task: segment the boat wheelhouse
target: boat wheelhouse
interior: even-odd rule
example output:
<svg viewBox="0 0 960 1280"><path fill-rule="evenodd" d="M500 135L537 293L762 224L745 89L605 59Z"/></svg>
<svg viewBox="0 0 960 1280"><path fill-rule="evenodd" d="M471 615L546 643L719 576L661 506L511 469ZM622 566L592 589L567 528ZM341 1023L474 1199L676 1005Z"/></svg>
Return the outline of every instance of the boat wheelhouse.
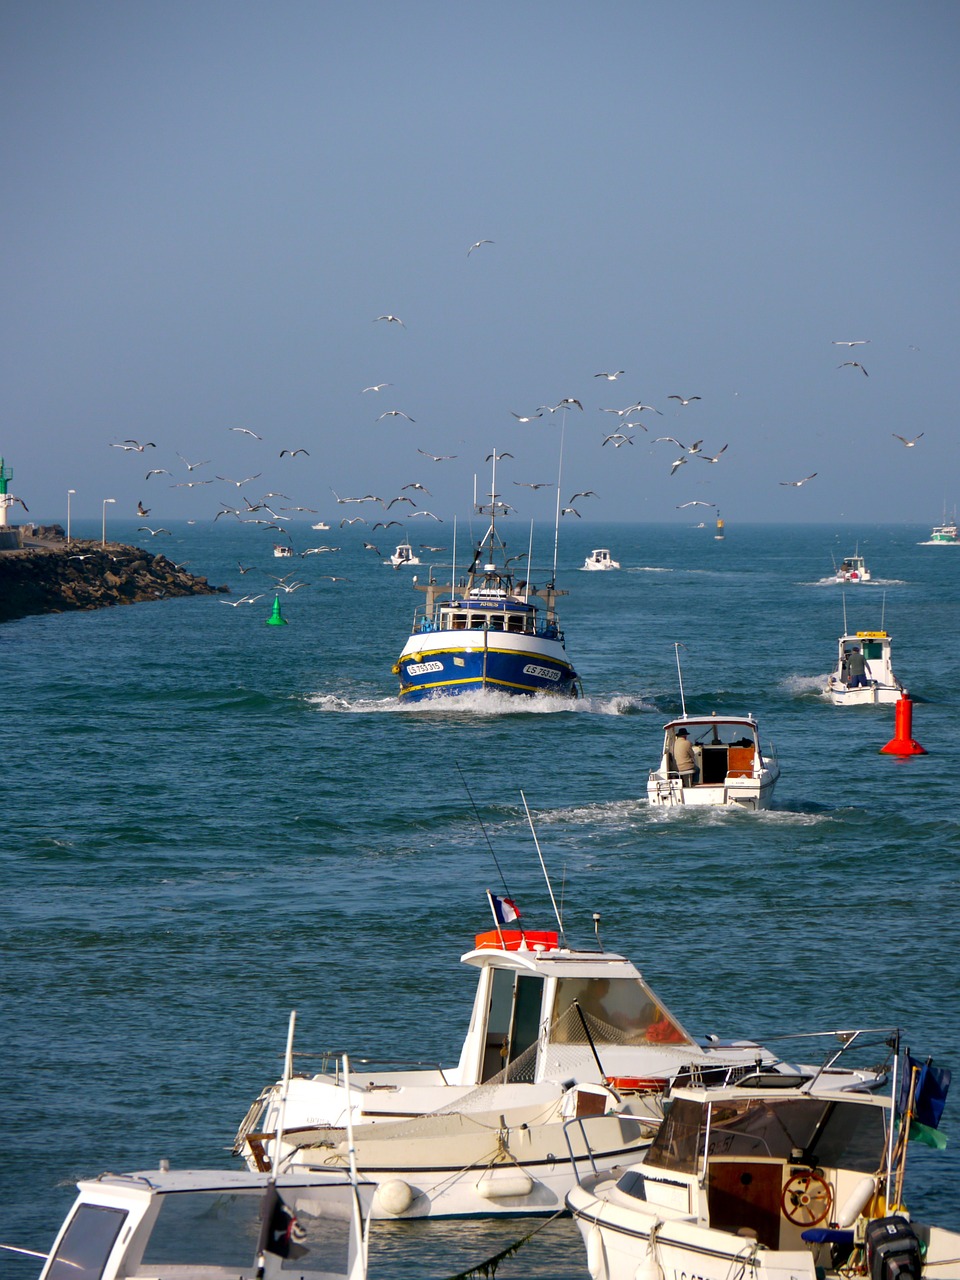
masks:
<svg viewBox="0 0 960 1280"><path fill-rule="evenodd" d="M874 630L842 635L838 641L837 665L828 678L824 693L834 705L871 705L896 703L907 691L891 670L891 639L885 630Z"/></svg>
<svg viewBox="0 0 960 1280"><path fill-rule="evenodd" d="M834 1280L857 1275L883 1280L960 1277L960 1234L913 1221L903 1207L902 1194L906 1144L898 1135L894 1097L860 1093L808 1093L807 1086L763 1088L745 1081L722 1089L680 1088L673 1090L663 1123L642 1161L627 1170L591 1176L567 1195L567 1204L586 1243L589 1273L597 1280L634 1280L638 1277L689 1276L712 1280L748 1275L754 1280ZM898 1119L909 1130L910 1112Z"/></svg>
<svg viewBox="0 0 960 1280"><path fill-rule="evenodd" d="M586 558L583 566L583 570L592 571L616 570L621 568L620 563L612 558L609 549L599 548L593 550Z"/></svg>
<svg viewBox="0 0 960 1280"><path fill-rule="evenodd" d="M692 806L731 806L749 810L769 809L780 770L773 747L765 754L761 747L757 722L750 716L686 715L665 724L660 764L648 774L647 795L650 805L663 807Z"/></svg>
<svg viewBox="0 0 960 1280"><path fill-rule="evenodd" d="M566 653L565 641L556 610L556 599L563 594L552 579L541 588L515 577L506 556L506 546L497 529L497 517L505 507L496 494L496 451L490 502L477 508L491 518L489 528L477 548L468 572L455 586L436 583L431 572L428 583L415 583L417 590L426 593L426 603L415 611L411 634L392 670L400 679L399 697L406 703L479 691L515 695L546 694L577 698L580 691L579 678Z"/></svg>

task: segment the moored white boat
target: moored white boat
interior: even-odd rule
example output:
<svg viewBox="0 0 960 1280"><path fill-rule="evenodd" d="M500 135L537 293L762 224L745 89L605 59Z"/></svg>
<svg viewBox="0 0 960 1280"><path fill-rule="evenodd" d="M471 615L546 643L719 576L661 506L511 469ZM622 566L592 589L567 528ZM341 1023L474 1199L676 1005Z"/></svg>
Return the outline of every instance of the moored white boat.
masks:
<svg viewBox="0 0 960 1280"><path fill-rule="evenodd" d="M761 1088L745 1083L719 1089L683 1088L673 1090L662 1126L642 1161L629 1169L593 1175L569 1193L566 1200L586 1244L588 1269L594 1280L651 1280L664 1276L719 1280L748 1275L753 1280L836 1280L862 1275L877 1280L957 1280L960 1275L960 1234L915 1221L903 1206L903 1177L912 1101L895 1129L895 1099L866 1093L810 1093L807 1088Z"/></svg>
<svg viewBox="0 0 960 1280"><path fill-rule="evenodd" d="M108 1173L78 1183L79 1195L64 1219L38 1280L293 1280L364 1280L366 1273L366 1225L375 1188L369 1183L353 1183L345 1171L306 1172L299 1170L276 1178L245 1170L169 1170L165 1168L118 1175Z"/></svg>
<svg viewBox="0 0 960 1280"><path fill-rule="evenodd" d="M620 562L613 559L609 550L604 548L599 548L593 550L586 558L583 566L583 570L592 571L616 570L621 568Z"/></svg>
<svg viewBox="0 0 960 1280"><path fill-rule="evenodd" d="M754 1041L695 1040L665 1007L629 960L613 952L572 950L553 932L499 929L479 936L461 961L480 971L473 1012L456 1067L378 1070L356 1058L349 1082L339 1071L290 1078L282 1126L283 1082L266 1087L252 1104L238 1131L234 1149L255 1169L271 1169L277 1159L276 1129L280 1128L279 1169L341 1167L351 1141L345 1127L350 1119L359 1173L380 1185L372 1207L374 1218L555 1213L574 1180L574 1168L609 1168L638 1155L660 1119L662 1091L679 1073L722 1080L760 1072L832 1082L843 1087L875 1087L877 1072L790 1066ZM570 1118L578 1118L577 1136L569 1153L562 1131Z"/></svg>
<svg viewBox="0 0 960 1280"><path fill-rule="evenodd" d="M750 716L716 715L682 716L666 723L659 766L648 773L647 794L649 804L662 807L691 806L731 806L749 810L765 809L771 807L775 784L781 772L772 746L766 753L762 750L757 722Z"/></svg>
<svg viewBox="0 0 960 1280"><path fill-rule="evenodd" d="M838 706L888 704L897 702L907 691L891 670L891 640L886 630L875 630L842 635L838 641L837 665L828 678L824 692L829 701Z"/></svg>
<svg viewBox="0 0 960 1280"><path fill-rule="evenodd" d="M552 579L542 588L516 579L506 559L506 547L497 530L497 516L504 507L496 492L496 452L490 503L477 508L490 517L490 524L475 553L467 575L454 587L433 580L415 586L427 595L425 605L416 611L412 631L393 670L400 680L399 698L408 703L478 691L515 695L549 694L576 698L580 691L579 678L567 655L555 605L560 592Z"/></svg>

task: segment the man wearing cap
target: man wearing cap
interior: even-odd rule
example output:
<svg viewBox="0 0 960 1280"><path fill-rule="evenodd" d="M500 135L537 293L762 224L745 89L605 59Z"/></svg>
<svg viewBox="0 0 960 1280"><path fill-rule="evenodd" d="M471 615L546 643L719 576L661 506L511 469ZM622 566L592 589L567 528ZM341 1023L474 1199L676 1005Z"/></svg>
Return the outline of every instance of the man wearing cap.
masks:
<svg viewBox="0 0 960 1280"><path fill-rule="evenodd" d="M676 733L673 748L674 760L684 788L694 785L697 772L696 760L693 749L689 741L686 728L679 728Z"/></svg>

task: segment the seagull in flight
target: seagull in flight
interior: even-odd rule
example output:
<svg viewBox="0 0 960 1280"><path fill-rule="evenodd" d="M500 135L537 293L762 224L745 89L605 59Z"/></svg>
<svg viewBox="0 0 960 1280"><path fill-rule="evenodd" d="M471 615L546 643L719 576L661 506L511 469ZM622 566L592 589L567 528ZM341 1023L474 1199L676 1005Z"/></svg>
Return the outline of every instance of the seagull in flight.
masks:
<svg viewBox="0 0 960 1280"><path fill-rule="evenodd" d="M694 401L698 401L702 398L698 395L685 398L679 395L669 395L667 399L677 400L682 406L686 406Z"/></svg>
<svg viewBox="0 0 960 1280"><path fill-rule="evenodd" d="M293 450L285 449L281 450L279 455L281 459L285 454L295 458L299 454L303 454L307 456L310 456L308 451L304 448L298 448Z"/></svg>
<svg viewBox="0 0 960 1280"><path fill-rule="evenodd" d="M370 385L372 386L365 387L361 390L361 394L372 391L374 392L378 392L384 388L394 384L387 382L381 382L381 383Z"/></svg>
<svg viewBox="0 0 960 1280"><path fill-rule="evenodd" d="M231 431L248 435L261 442L263 438L250 429L242 427L232 427L228 429Z"/></svg>
<svg viewBox="0 0 960 1280"><path fill-rule="evenodd" d="M150 509L145 508L140 500L138 500L137 507L137 515L142 518L148 517L150 513Z"/></svg>
<svg viewBox="0 0 960 1280"><path fill-rule="evenodd" d="M673 462L670 474L672 477L679 468L679 467L687 463L688 459L687 455L683 455L678 459Z"/></svg>
<svg viewBox="0 0 960 1280"><path fill-rule="evenodd" d="M542 410L530 415L524 416L511 411L512 415L521 423L527 423L540 418L543 416Z"/></svg>
<svg viewBox="0 0 960 1280"><path fill-rule="evenodd" d="M156 447L155 443L151 442L140 443L134 440L127 440L122 443L111 443L110 447L116 447L128 452L134 451L142 454L147 447Z"/></svg>
<svg viewBox="0 0 960 1280"><path fill-rule="evenodd" d="M802 479L795 481L783 482L779 482L780 486L799 487L816 477L817 473L812 473L812 474Z"/></svg>
<svg viewBox="0 0 960 1280"><path fill-rule="evenodd" d="M612 441L617 449L626 443L633 444L633 438L621 432L615 432L605 437L602 443L603 446Z"/></svg>
<svg viewBox="0 0 960 1280"><path fill-rule="evenodd" d="M154 537L160 534L165 534L169 535L171 531L162 527L155 530L146 526L138 527L138 531L144 531L148 532Z"/></svg>
<svg viewBox="0 0 960 1280"><path fill-rule="evenodd" d="M386 321L386 322L399 324L401 327L405 327L404 322L398 316L391 314L384 314L375 318L374 322L381 321Z"/></svg>
<svg viewBox="0 0 960 1280"><path fill-rule="evenodd" d="M406 502L413 507L417 506L407 495L400 495L388 501L386 509L388 510L395 504L401 502Z"/></svg>
<svg viewBox="0 0 960 1280"><path fill-rule="evenodd" d="M572 507L568 506L561 509L561 516L568 514L572 514L582 519L581 514Z"/></svg>
<svg viewBox="0 0 960 1280"><path fill-rule="evenodd" d="M437 462L444 460L452 460L458 457L458 455L433 455L433 454L418 448L417 452Z"/></svg>
<svg viewBox="0 0 960 1280"><path fill-rule="evenodd" d="M583 407L581 403L577 398L567 397L558 402L557 409L566 406L575 406L583 412Z"/></svg>
<svg viewBox="0 0 960 1280"><path fill-rule="evenodd" d="M418 517L428 517L433 519L438 522L443 522L442 518L427 510L421 509L411 513L410 519Z"/></svg>
<svg viewBox="0 0 960 1280"><path fill-rule="evenodd" d="M180 482L169 487L198 487L213 483L211 480L200 480L198 481Z"/></svg>
<svg viewBox="0 0 960 1280"><path fill-rule="evenodd" d="M427 488L419 482L412 482L412 483L402 486L401 493L407 489L413 489L425 493L429 496L432 496Z"/></svg>
<svg viewBox="0 0 960 1280"><path fill-rule="evenodd" d="M386 522L377 522L372 526L373 530L380 528L386 529L392 527L402 527L401 522L394 520Z"/></svg>
<svg viewBox="0 0 960 1280"><path fill-rule="evenodd" d="M865 376L869 376L865 368L857 361L847 361L836 367L839 369L845 367L851 367L858 368Z"/></svg>
<svg viewBox="0 0 960 1280"><path fill-rule="evenodd" d="M346 525L351 525L358 522L366 524L368 523L366 519L362 517L357 517L353 518L343 518L339 523L339 528L342 528Z"/></svg>
<svg viewBox="0 0 960 1280"><path fill-rule="evenodd" d="M395 410L384 411L376 420L379 421L388 416L401 417L411 422L416 422L403 411Z"/></svg>
<svg viewBox="0 0 960 1280"><path fill-rule="evenodd" d="M177 455L184 463L188 470L190 472L203 465L207 465L210 460L206 460L192 464L190 463L178 452Z"/></svg>
<svg viewBox="0 0 960 1280"><path fill-rule="evenodd" d="M485 461L490 461L494 459L499 460L506 458L514 459L514 455L508 452L498 452L494 451L494 452L486 456Z"/></svg>
<svg viewBox="0 0 960 1280"><path fill-rule="evenodd" d="M365 541L362 545L364 549L370 550L374 552L379 556L382 556L382 552L373 544Z"/></svg>
<svg viewBox="0 0 960 1280"><path fill-rule="evenodd" d="M215 478L219 480L236 485L238 488L247 483L255 479L260 477L263 473L257 473L254 475L240 480L236 480L218 475Z"/></svg>
<svg viewBox="0 0 960 1280"><path fill-rule="evenodd" d="M590 490L591 491L579 491L569 498L567 503L572 504L577 498L590 496L599 497L594 491Z"/></svg>
<svg viewBox="0 0 960 1280"><path fill-rule="evenodd" d="M697 449L695 456L710 463L717 463L719 460L723 452L728 448L728 444L725 444L718 452L716 456L707 455Z"/></svg>
<svg viewBox="0 0 960 1280"><path fill-rule="evenodd" d="M383 499L375 495L366 495L359 497L352 497L340 498L332 488L331 489L338 504L362 503L368 501L374 501L378 502L383 506L384 504Z"/></svg>
<svg viewBox="0 0 960 1280"><path fill-rule="evenodd" d="M857 340L851 341L837 340L833 340L831 345L837 345L849 348L861 345L865 345L871 341L869 340Z"/></svg>
<svg viewBox="0 0 960 1280"><path fill-rule="evenodd" d="M710 508L715 507L714 503L698 500L692 500L678 505L675 509L684 509L693 506L704 506Z"/></svg>
<svg viewBox="0 0 960 1280"><path fill-rule="evenodd" d="M925 434L921 431L916 438L910 439L904 437L896 433L892 433L893 436L899 440L905 447L910 448L914 447L917 441Z"/></svg>
<svg viewBox="0 0 960 1280"><path fill-rule="evenodd" d="M151 469L144 478L148 480L152 475L159 474L172 474L169 470L165 469Z"/></svg>
<svg viewBox="0 0 960 1280"><path fill-rule="evenodd" d="M254 596L249 595L242 597L235 601L229 601L221 600L220 603L234 607L245 604L251 604L264 597L262 593Z"/></svg>
<svg viewBox="0 0 960 1280"><path fill-rule="evenodd" d="M543 487L554 487L553 482L523 482L513 481L514 484L520 487L528 487L536 491Z"/></svg>
<svg viewBox="0 0 960 1280"><path fill-rule="evenodd" d="M492 244L495 242L487 238L473 243L467 250L467 256L469 256L474 250L479 248L485 244Z"/></svg>
<svg viewBox="0 0 960 1280"><path fill-rule="evenodd" d="M603 378L610 382L615 381L626 372L622 369L614 372L599 372L592 376L596 378Z"/></svg>

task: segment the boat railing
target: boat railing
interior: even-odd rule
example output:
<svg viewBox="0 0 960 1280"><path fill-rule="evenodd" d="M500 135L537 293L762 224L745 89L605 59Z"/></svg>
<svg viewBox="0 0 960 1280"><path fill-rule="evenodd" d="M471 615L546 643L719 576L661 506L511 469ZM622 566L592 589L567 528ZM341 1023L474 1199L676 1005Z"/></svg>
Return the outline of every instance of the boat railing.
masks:
<svg viewBox="0 0 960 1280"><path fill-rule="evenodd" d="M581 1185L581 1178L578 1164L578 1160L570 1134L570 1130L575 1126L579 1129L585 1151L585 1156L589 1160L593 1175L597 1176L599 1172L594 1158L594 1154L585 1127L585 1117L573 1117L565 1122L562 1127L564 1139L566 1143L570 1157L570 1161L577 1184ZM579 1159L585 1159L582 1154Z"/></svg>
<svg viewBox="0 0 960 1280"><path fill-rule="evenodd" d="M365 1068L374 1067L378 1069L408 1069L433 1070L439 1074L444 1085L451 1083L446 1074L451 1068L446 1068L440 1063L424 1060L410 1060L382 1057L359 1057L351 1055L352 1076L356 1074L355 1068L359 1065ZM344 1079L342 1069L343 1050L327 1050L318 1052L295 1051L293 1057L297 1059L311 1059L320 1061L320 1071L312 1074L328 1075L332 1073L337 1085L342 1084Z"/></svg>

